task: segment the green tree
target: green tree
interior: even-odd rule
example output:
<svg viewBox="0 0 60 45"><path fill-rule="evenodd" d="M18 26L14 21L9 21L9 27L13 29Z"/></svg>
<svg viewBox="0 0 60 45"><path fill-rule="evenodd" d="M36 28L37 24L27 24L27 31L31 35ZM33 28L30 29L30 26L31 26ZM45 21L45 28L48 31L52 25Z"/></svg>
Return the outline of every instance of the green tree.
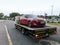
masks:
<svg viewBox="0 0 60 45"><path fill-rule="evenodd" d="M53 17L51 16L47 16L47 19L51 19Z"/></svg>
<svg viewBox="0 0 60 45"><path fill-rule="evenodd" d="M18 13L12 12L14 13L10 13L10 17L12 18L16 16L20 16L20 14Z"/></svg>
<svg viewBox="0 0 60 45"><path fill-rule="evenodd" d="M3 13L0 13L0 18L1 18L5 15Z"/></svg>
<svg viewBox="0 0 60 45"><path fill-rule="evenodd" d="M9 20L9 16L5 15L4 18L5 19L7 19L8 18Z"/></svg>
<svg viewBox="0 0 60 45"><path fill-rule="evenodd" d="M4 18L8 18L10 16L5 15L7 16L4 16Z"/></svg>
<svg viewBox="0 0 60 45"><path fill-rule="evenodd" d="M15 16L20 16L20 14L15 12L11 13L10 14L10 18L14 18L12 19L15 20Z"/></svg>
<svg viewBox="0 0 60 45"><path fill-rule="evenodd" d="M59 17L60 19L60 15L59 13Z"/></svg>

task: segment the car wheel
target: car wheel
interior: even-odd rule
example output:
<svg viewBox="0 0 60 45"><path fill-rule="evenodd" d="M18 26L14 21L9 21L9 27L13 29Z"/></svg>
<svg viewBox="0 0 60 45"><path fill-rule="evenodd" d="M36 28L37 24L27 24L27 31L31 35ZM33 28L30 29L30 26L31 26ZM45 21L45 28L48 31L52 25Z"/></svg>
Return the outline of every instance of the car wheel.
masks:
<svg viewBox="0 0 60 45"><path fill-rule="evenodd" d="M31 22L28 22L28 26L31 27L32 27L31 24Z"/></svg>
<svg viewBox="0 0 60 45"><path fill-rule="evenodd" d="M43 26L44 28L46 26L46 22Z"/></svg>
<svg viewBox="0 0 60 45"><path fill-rule="evenodd" d="M46 25L43 25L44 28Z"/></svg>

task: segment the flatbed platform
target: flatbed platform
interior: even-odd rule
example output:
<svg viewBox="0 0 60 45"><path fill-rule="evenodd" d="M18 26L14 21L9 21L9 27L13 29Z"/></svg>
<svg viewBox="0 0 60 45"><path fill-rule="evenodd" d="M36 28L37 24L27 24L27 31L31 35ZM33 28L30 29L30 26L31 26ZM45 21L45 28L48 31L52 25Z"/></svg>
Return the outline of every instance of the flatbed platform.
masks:
<svg viewBox="0 0 60 45"><path fill-rule="evenodd" d="M18 25L29 30L53 30L58 28L51 26L47 26L38 28L34 27L36 28L30 28L30 27L18 24L15 25Z"/></svg>
<svg viewBox="0 0 60 45"><path fill-rule="evenodd" d="M47 26L40 28L33 28L23 25L19 24L15 24L15 25L18 29L18 26L20 30L21 29L22 34L29 34L34 37L37 38L41 38L47 36L53 35L57 34L57 28L52 26Z"/></svg>

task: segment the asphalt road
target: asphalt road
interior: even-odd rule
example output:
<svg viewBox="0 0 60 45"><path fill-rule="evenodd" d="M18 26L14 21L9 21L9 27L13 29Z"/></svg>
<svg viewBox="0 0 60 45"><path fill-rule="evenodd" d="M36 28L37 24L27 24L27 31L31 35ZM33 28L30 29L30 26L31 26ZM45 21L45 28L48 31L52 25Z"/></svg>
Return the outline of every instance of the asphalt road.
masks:
<svg viewBox="0 0 60 45"><path fill-rule="evenodd" d="M54 41L58 43L60 43L60 26L56 26L58 29L57 29L57 35L51 36L47 38L39 39L39 40L35 39L29 36L23 35L19 30L15 29L15 26L14 26L14 21L9 21L7 20L7 21L0 21L0 45L40 45L40 42L41 42L41 45L46 45L46 44L49 45L50 44L44 43L44 41L43 42L41 42L42 40L51 40L51 41ZM10 37L10 39L8 38L7 33L8 32L9 35ZM12 42L12 44L9 44L9 43ZM9 40L12 40L9 42ZM7 27L5 28L5 26ZM8 31L6 32L6 30ZM44 43L44 44L42 44L42 43ZM7 29L6 28L7 28Z"/></svg>

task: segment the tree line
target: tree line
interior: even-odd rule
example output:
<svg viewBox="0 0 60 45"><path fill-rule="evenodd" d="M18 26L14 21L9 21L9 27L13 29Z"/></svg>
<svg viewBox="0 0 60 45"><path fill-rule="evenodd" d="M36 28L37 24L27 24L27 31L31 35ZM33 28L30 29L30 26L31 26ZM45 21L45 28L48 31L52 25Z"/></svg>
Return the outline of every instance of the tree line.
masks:
<svg viewBox="0 0 60 45"><path fill-rule="evenodd" d="M14 18L15 20L15 16L19 16L24 15L17 12L13 12L8 15L10 16L4 15L4 13L0 13L0 19L2 19L5 18L3 19L8 18ZM45 14L45 18L50 19L53 17L60 18L60 13L59 16L47 16L47 14Z"/></svg>
<svg viewBox="0 0 60 45"><path fill-rule="evenodd" d="M17 16L24 15L16 12L13 12L8 15L4 15L4 13L0 13L0 19L12 18L16 18L14 17Z"/></svg>

